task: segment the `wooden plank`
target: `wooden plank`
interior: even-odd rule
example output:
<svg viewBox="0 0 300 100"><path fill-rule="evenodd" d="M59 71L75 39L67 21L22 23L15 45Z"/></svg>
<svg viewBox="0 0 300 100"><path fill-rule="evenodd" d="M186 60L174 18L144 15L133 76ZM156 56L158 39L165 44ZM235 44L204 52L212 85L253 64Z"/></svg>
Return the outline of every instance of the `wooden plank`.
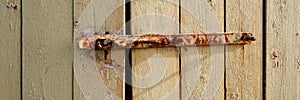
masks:
<svg viewBox="0 0 300 100"><path fill-rule="evenodd" d="M75 20L75 29L74 38L76 42L74 42L74 66L75 70L74 99L77 100L81 100L85 99L90 100L94 100L112 99L116 100L123 99L124 95L124 71L125 70L121 69L117 71L113 69L109 69L105 70L106 74L104 72L103 67L105 57L103 56L105 55L104 51L84 50L78 48L77 39L82 35L81 32L86 32L89 30L95 32L107 31L114 30L124 30L125 23L124 18L124 0L75 0L75 14L74 12ZM125 65L125 50L113 50L109 52L109 59L114 59L114 61L124 67Z"/></svg>
<svg viewBox="0 0 300 100"><path fill-rule="evenodd" d="M23 1L22 7L23 11L23 33L23 71L22 75L23 85L22 93L25 100L30 99L61 99L68 100L72 99L72 0L56 1L42 0L37 1Z"/></svg>
<svg viewBox="0 0 300 100"><path fill-rule="evenodd" d="M74 94L73 95L74 100L86 100L86 98L85 98L83 93L82 92L76 79L76 77L74 77L74 85L73 90Z"/></svg>
<svg viewBox="0 0 300 100"><path fill-rule="evenodd" d="M179 100L180 97L179 92L179 55L178 51L174 48L155 48L151 49L136 49L132 50L132 83L133 99L172 99ZM131 26L131 30L133 34L139 34L137 35L148 33L159 33L174 34L178 33L179 29L178 24L179 19L178 0L136 0L131 2L131 18L130 22Z"/></svg>
<svg viewBox="0 0 300 100"><path fill-rule="evenodd" d="M74 26L75 24L74 28L75 28L74 36L75 38L77 33L78 34L77 32L76 34L76 29L78 26L80 22L79 23L79 18L84 10L88 5L89 3L90 5L91 0L73 0L74 2L74 9L73 7L74 11ZM74 77L74 81L73 85L74 83L73 92L74 92L73 96L74 100L86 100L83 93L82 92L78 83L76 75L72 76ZM75 60L76 58L76 49L77 49L74 43L74 61L75 61L77 60ZM76 65L76 63L74 62L74 68ZM76 74L76 71L74 71L74 74Z"/></svg>
<svg viewBox="0 0 300 100"><path fill-rule="evenodd" d="M0 99L3 100L15 100L20 99L20 60L21 56L20 51L21 46L20 45L20 14L20 1L18 0L7 0L9 1L4 1L0 2L0 46L1 44L0 53L0 58L1 56L0 63L0 90L2 90L0 93Z"/></svg>
<svg viewBox="0 0 300 100"><path fill-rule="evenodd" d="M239 99L253 99L257 100L262 99L263 94L262 93L262 34L262 0L226 0L226 31L245 31L252 32L257 39L256 41L249 45L238 45L226 46L226 99L234 100Z"/></svg>
<svg viewBox="0 0 300 100"><path fill-rule="evenodd" d="M182 99L190 99L195 100L204 99L213 99L220 100L224 99L224 46L206 46L204 47L185 47L181 48L181 75L182 79L181 80L182 84L181 88L182 94ZM211 0L207 1L201 0L203 1L195 0L185 0L181 2L181 33L198 32L222 32L224 24L223 19L224 21L224 9L223 11L224 4L223 0Z"/></svg>
<svg viewBox="0 0 300 100"><path fill-rule="evenodd" d="M267 42L266 47L267 45L266 59L267 63L266 68L266 100L300 100L300 84L299 86L300 80L300 47L299 40L300 42L299 33L300 25L298 25L300 17L300 0L268 0L267 3Z"/></svg>

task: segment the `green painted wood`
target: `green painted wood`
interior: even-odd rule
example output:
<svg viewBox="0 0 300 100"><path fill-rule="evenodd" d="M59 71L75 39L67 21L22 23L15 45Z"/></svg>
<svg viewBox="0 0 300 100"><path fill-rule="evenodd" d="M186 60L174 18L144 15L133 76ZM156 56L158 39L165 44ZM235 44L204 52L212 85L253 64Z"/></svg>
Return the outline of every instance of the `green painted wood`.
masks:
<svg viewBox="0 0 300 100"><path fill-rule="evenodd" d="M21 89L20 85L21 81L20 79L21 67L20 68L21 62L20 63L21 55L20 51L21 45L20 39L21 37L21 27L20 1L18 0L2 0L0 3L0 47L1 45L0 52L0 99L3 100L15 100L20 99L21 94L20 93Z"/></svg>
<svg viewBox="0 0 300 100"><path fill-rule="evenodd" d="M22 82L23 80L22 89L23 99L27 100L34 99L55 99L68 100L72 99L72 54L72 20L72 0L42 0L34 1L26 0L22 2L23 8L23 14L22 12L23 20L23 27L22 31L23 35L23 57Z"/></svg>

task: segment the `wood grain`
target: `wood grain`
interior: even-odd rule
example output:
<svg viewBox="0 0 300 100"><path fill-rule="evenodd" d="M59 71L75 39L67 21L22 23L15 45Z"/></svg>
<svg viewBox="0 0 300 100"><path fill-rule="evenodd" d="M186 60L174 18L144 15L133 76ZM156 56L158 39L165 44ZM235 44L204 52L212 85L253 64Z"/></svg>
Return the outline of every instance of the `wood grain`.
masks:
<svg viewBox="0 0 300 100"><path fill-rule="evenodd" d="M182 84L181 88L182 94L182 99L189 99L193 100L206 99L215 99L220 100L224 99L224 46L204 46L202 47L185 47L181 48L181 80ZM207 1L201 0L203 1L195 0L185 0L181 2L181 33L200 32L222 32L224 24L223 19L224 15L223 11L224 4L223 0L213 0Z"/></svg>
<svg viewBox="0 0 300 100"><path fill-rule="evenodd" d="M179 64L178 51L176 51L176 48L154 48L152 49L136 49L132 50L132 75L133 99L172 99L176 100L180 98L179 93ZM154 33L159 33L174 34L178 33L179 29L178 24L179 19L178 0L136 0L131 2L131 18L130 22L132 29L131 28L133 35L137 34Z"/></svg>
<svg viewBox="0 0 300 100"><path fill-rule="evenodd" d="M21 55L20 52L21 45L20 40L21 40L20 33L21 32L20 25L21 27L20 20L20 1L18 0L10 0L8 1L4 1L0 2L0 46L1 44L0 53L0 91L0 99L3 100L16 100L21 98L20 95L20 64ZM17 9L15 9L11 7L6 7L10 4L13 6L17 5Z"/></svg>
<svg viewBox="0 0 300 100"><path fill-rule="evenodd" d="M262 93L262 34L262 0L226 0L226 31L235 31L252 32L257 39L256 41L249 45L238 45L226 46L226 99L231 99L235 100L242 99L253 99L257 100L262 99L263 94Z"/></svg>
<svg viewBox="0 0 300 100"><path fill-rule="evenodd" d="M74 9L73 7L74 11L74 26L75 30L74 37L79 37L75 35L79 33L76 33L76 29L80 23L80 20L79 19L85 9L88 5L89 4L91 3L91 0L73 0L74 2ZM79 84L78 83L77 78L75 74L76 74L74 70L74 81L73 85L74 83L73 92L74 92L73 96L74 100L86 100L82 91L80 88ZM76 57L76 55L77 51L76 53L77 48L75 43L74 46L74 58L73 58L74 60L75 62L76 60L77 55ZM74 61L74 63L74 67L76 66Z"/></svg>
<svg viewBox="0 0 300 100"><path fill-rule="evenodd" d="M299 86L300 80L300 46L299 42L300 40L299 33L300 25L298 25L300 16L300 0L268 0L267 3L267 42L266 47L267 45L266 59L267 63L266 68L266 99L269 100L300 100L300 84Z"/></svg>
<svg viewBox="0 0 300 100"><path fill-rule="evenodd" d="M22 7L23 11L22 15L23 17L23 56L23 71L22 75L23 85L22 93L25 100L32 99L61 99L68 100L72 99L72 33L72 0L56 1L42 0L37 1L23 1Z"/></svg>
<svg viewBox="0 0 300 100"><path fill-rule="evenodd" d="M21 30L21 7L20 0L1 0L0 5L0 76L0 99L7 100L20 99L22 94L24 99L59 99L68 100L73 98L77 100L94 99L124 99L124 83L119 79L115 88L109 87L110 80L101 80L96 68L102 65L94 59L103 57L103 52L98 52L79 50L74 41L74 70L81 72L78 77L72 76L72 22L75 22L75 39L79 36L79 32L88 29L95 31L117 30L124 29L124 0L61 0L51 1L47 0L29 1L23 1L23 26ZM243 99L263 99L262 70L262 40L262 4L263 0L226 0L226 31L235 31L252 32L258 40L249 45L236 45L226 46L225 51L223 46L190 47L174 48L157 48L133 50L132 56L133 90L133 99L180 99L210 99L221 100L225 97L230 100ZM300 46L299 42L300 14L299 0L267 0L267 29L266 60L266 100L295 100L300 99ZM179 7L179 0L131 0L131 29L133 34L156 33L164 33L168 34L196 32L220 32L224 30L224 0L182 0ZM125 61L124 50L112 51L110 56L124 67ZM86 87L82 87L82 83L78 82L77 78L82 79ZM225 78L218 78L225 73L222 69L226 66ZM17 9L7 6L8 4L17 5ZM180 82L179 67L181 65L181 84ZM74 77L74 87L72 87L72 77ZM76 8L72 15L72 6ZM181 20L181 30L179 26L179 20ZM22 89L19 87L23 81ZM22 62L24 68L20 68ZM81 66L82 62L87 65ZM73 15L75 20L71 19ZM23 35L21 40L21 31Z"/></svg>
<svg viewBox="0 0 300 100"><path fill-rule="evenodd" d="M73 76L75 80L74 83L73 92L74 92L73 96L74 100L86 100L86 99L79 86L78 81L77 83L76 78L77 77Z"/></svg>
<svg viewBox="0 0 300 100"><path fill-rule="evenodd" d="M93 0L74 0L74 12L75 10L74 15L74 20L77 21L78 21L80 17L83 13L86 8L91 2Z"/></svg>
<svg viewBox="0 0 300 100"><path fill-rule="evenodd" d="M74 99L77 100L87 99L88 100L95 100L111 99L118 100L123 99L124 95L124 70L120 70L116 71L112 69L107 69L107 75L104 75L101 69L99 68L103 68L104 60L104 51L84 50L79 49L77 42L74 42L74 64L75 72ZM76 0L74 5L75 7L75 14L74 12L75 20L75 24L74 41L81 37L81 32L84 32L88 30L95 32L109 31L114 30L124 30L125 23L124 18L125 18L124 13L124 0ZM119 64L124 67L125 65L125 50L111 50L109 55L109 59L113 59ZM119 74L118 78L116 74Z"/></svg>

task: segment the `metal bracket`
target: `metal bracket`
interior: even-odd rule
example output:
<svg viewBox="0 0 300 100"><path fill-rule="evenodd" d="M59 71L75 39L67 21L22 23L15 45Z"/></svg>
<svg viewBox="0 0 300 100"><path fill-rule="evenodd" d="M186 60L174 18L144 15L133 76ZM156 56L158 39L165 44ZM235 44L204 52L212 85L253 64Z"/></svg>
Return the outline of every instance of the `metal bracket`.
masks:
<svg viewBox="0 0 300 100"><path fill-rule="evenodd" d="M237 44L239 45L250 44L251 42L257 40L253 37L252 33L246 32L238 32L216 33L211 33L207 34L199 33L177 34L172 35L152 34L147 34L138 36L130 35L125 35L109 34L107 31L105 34L101 34L84 37L79 40L79 48L86 49L104 50L117 49L123 49L130 48L134 49L151 48L162 48L171 47L192 46L199 46L220 45L232 45Z"/></svg>

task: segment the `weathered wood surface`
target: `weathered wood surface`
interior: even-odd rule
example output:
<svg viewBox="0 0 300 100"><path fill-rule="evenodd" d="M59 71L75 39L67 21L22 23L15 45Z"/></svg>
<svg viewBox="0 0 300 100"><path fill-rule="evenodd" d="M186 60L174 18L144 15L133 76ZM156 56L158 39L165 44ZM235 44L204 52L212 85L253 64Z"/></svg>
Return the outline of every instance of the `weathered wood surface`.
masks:
<svg viewBox="0 0 300 100"><path fill-rule="evenodd" d="M76 34L78 34L76 31L76 29L78 25L79 22L80 24L79 19L79 18L82 14L82 13L85 9L91 2L91 0L73 0L74 2L74 9L73 7L74 11L74 19L73 21L75 30L74 28L74 36L75 38ZM76 78L77 78L75 74L76 74L74 70L74 77L73 75L74 81L73 93L73 98L76 100L86 100L82 91L83 90L79 89L83 87L80 87ZM75 45L73 43L74 47L74 58L73 58L75 62L75 56L76 58L75 54L76 50L77 49ZM75 64L73 67L76 66Z"/></svg>
<svg viewBox="0 0 300 100"><path fill-rule="evenodd" d="M266 67L266 100L299 100L300 98L300 40L299 31L300 27L299 22L300 24L300 0L268 0L267 3L267 34L266 32L267 38L267 42L266 47L267 45L266 58L267 62Z"/></svg>
<svg viewBox="0 0 300 100"><path fill-rule="evenodd" d="M257 39L254 44L248 45L238 45L226 46L226 99L230 99L236 100L240 99L251 100L257 100L262 99L262 69L262 10L262 0L226 0L226 31L247 31L252 32Z"/></svg>
<svg viewBox="0 0 300 100"><path fill-rule="evenodd" d="M45 0L31 1L22 1L23 8L22 6L23 26L22 32L23 36L23 57L22 64L23 62L22 77L22 89L23 99L27 100L34 99L59 99L68 100L72 99L72 54L73 56L72 49L72 0L54 1Z"/></svg>
<svg viewBox="0 0 300 100"><path fill-rule="evenodd" d="M224 0L182 0L179 8L179 0L133 0L131 4L131 21L132 33L142 34L149 32L174 33L183 32L208 32L223 31L224 22L226 21L226 31L248 31L253 33L258 40L249 45L240 46L226 46L225 52L222 46L204 47L196 47L182 48L178 51L174 48L169 48L133 50L132 57L133 75L144 77L145 78L137 78L133 76L133 99L147 98L152 99L167 99L171 98L176 99L204 99L209 98L218 99L257 99L262 99L264 94L262 94L263 85L262 66L263 55L262 46L266 46L266 100L287 99L300 99L300 80L299 73L300 65L299 24L300 0L267 0L267 21L266 44L262 44L262 24L263 0L226 0L226 19L224 19ZM82 89L81 84L77 82L76 77L72 78L72 22L74 22L74 37L76 37L76 30L81 29L80 25L89 25L88 28L96 30L93 31L123 29L124 25L124 0L94 0L101 3L93 8L88 8L93 0L76 0L51 1L47 0L29 1L23 1L20 5L20 0L2 0L0 8L0 69L0 91L0 99L6 100L7 99L11 100L20 99L22 94L24 99L74 99L78 100L91 99L110 99L105 97L109 97L113 99L123 99L124 95L124 88L123 83L118 83L118 89L114 90L104 87L108 84L103 82L95 69L97 64L94 60L81 58L83 62L89 63L94 66L88 70L95 74L79 77L89 79L90 87L85 89L89 92ZM117 62L124 64L124 55L124 51L119 51L111 54L111 58L117 58ZM216 23L210 20L214 17L208 17L211 10L217 17ZM226 71L221 72L217 74L213 71L219 71L223 69L215 69L214 65L221 67L226 67ZM179 65L179 58L181 58L181 82L180 84ZM17 4L17 10L12 7L7 7L8 3ZM92 15L93 9L97 9L98 17L96 18ZM81 20L82 15L89 16L89 21ZM226 72L220 81L216 75L221 75ZM208 27L211 25L216 25L217 22L220 27ZM153 79L146 76L148 75L156 75ZM96 57L95 52L91 52L90 55ZM72 13L72 6L74 6L74 16ZM179 27L179 20L181 20L181 30ZM221 50L215 54L214 49ZM187 73L188 71L200 74ZM220 58L214 58L217 54ZM195 69L189 69L196 65ZM21 4L23 6L21 15ZM79 58L73 60L78 62ZM90 15L85 13L90 11ZM79 56L75 53L74 57ZM181 8L181 14L178 13ZM111 92L102 92L107 90ZM177 54L181 51L181 55ZM74 62L74 70L76 65Z"/></svg>
<svg viewBox="0 0 300 100"><path fill-rule="evenodd" d="M132 50L132 75L133 99L179 99L179 64L178 51L176 51L176 48L155 48L151 49L139 49ZM179 32L179 25L178 23L179 19L178 0L135 0L131 2L131 18L130 22L132 29L131 28L132 33L137 34L154 33L152 32L159 33L173 34Z"/></svg>
<svg viewBox="0 0 300 100"><path fill-rule="evenodd" d="M206 99L210 100L213 99L220 100L224 99L224 46L214 46L192 47L181 47L181 80L182 84L181 88L182 94L182 99L188 99L197 100L201 99L206 100ZM224 17L224 4L223 0L215 0L209 1L201 0L203 1L195 0L182 0L181 3L181 33L198 32L222 32L224 28L223 27L224 21L223 23Z"/></svg>
<svg viewBox="0 0 300 100"><path fill-rule="evenodd" d="M95 32L107 31L114 30L124 30L125 24L124 17L124 9L125 5L124 0L76 0L74 5L75 9L74 18L75 28L74 37L74 68L75 72L74 89L74 99L77 100L87 99L90 100L97 100L112 99L116 100L123 99L124 95L124 70L118 70L118 72L112 69L108 69L106 74L103 73L103 69L104 59L104 51L82 50L78 48L77 38L83 35L79 32L84 32L88 30ZM109 58L113 59L119 64L124 67L125 65L125 50L111 50L109 56ZM119 77L116 76L118 73Z"/></svg>
<svg viewBox="0 0 300 100"><path fill-rule="evenodd" d="M21 30L20 26L21 26L20 1L18 0L11 0L7 1L1 1L0 4L0 47L1 45L0 52L0 99L3 100L15 100L20 99L21 94L20 89L20 69L21 71L20 64L21 55L20 52L21 45L20 40L21 36L20 31Z"/></svg>

